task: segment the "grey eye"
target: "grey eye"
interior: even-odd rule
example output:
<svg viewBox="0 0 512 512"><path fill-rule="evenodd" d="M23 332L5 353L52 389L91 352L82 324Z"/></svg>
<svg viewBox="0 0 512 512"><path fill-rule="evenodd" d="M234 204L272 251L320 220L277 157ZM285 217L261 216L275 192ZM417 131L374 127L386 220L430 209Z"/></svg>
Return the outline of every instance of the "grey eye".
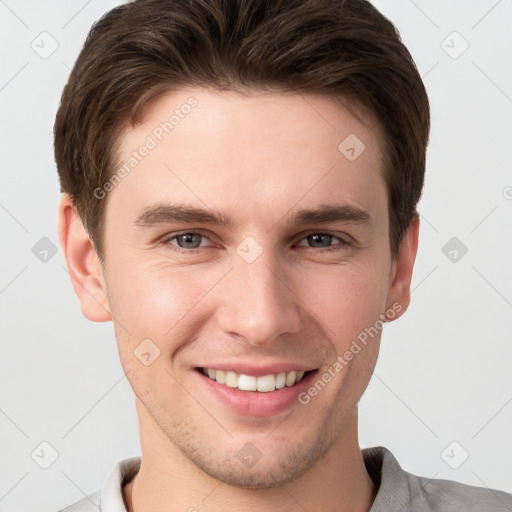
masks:
<svg viewBox="0 0 512 512"><path fill-rule="evenodd" d="M204 237L203 235L196 233L183 233L185 234L176 235L169 241L176 240L177 244L180 248L189 249L193 249L197 248L201 246L201 241Z"/></svg>
<svg viewBox="0 0 512 512"><path fill-rule="evenodd" d="M315 248L322 247L329 247L333 245L333 239L337 239L339 244L344 242L339 237L326 233L315 233L304 237L303 240L307 240L311 247Z"/></svg>

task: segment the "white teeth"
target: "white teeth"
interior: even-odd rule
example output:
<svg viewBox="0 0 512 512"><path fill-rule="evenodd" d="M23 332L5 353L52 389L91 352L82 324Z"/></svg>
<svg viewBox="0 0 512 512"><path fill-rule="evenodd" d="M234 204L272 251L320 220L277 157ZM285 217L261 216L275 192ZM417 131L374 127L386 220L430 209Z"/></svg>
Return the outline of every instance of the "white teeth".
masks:
<svg viewBox="0 0 512 512"><path fill-rule="evenodd" d="M285 387L286 383L286 374L285 372L281 372L276 375L275 384L276 389L280 389Z"/></svg>
<svg viewBox="0 0 512 512"><path fill-rule="evenodd" d="M221 384L225 384L226 380L226 372L225 372L222 370L216 370L213 378L219 383Z"/></svg>
<svg viewBox="0 0 512 512"><path fill-rule="evenodd" d="M238 378L238 387L240 390L249 391L256 391L256 387L257 381L256 377L242 374L240 374Z"/></svg>
<svg viewBox="0 0 512 512"><path fill-rule="evenodd" d="M270 392L275 390L275 376L272 374L264 376L261 376L257 378L257 391L262 392Z"/></svg>
<svg viewBox="0 0 512 512"><path fill-rule="evenodd" d="M277 389L283 388L286 386L290 387L302 380L305 372L301 371L281 372L277 374L271 374L257 377L243 374L238 374L232 371L228 371L202 368L202 373L211 379L232 388L236 388L245 391L271 392Z"/></svg>
<svg viewBox="0 0 512 512"><path fill-rule="evenodd" d="M225 374L225 384L229 387L235 388L238 387L238 376L235 372L229 371L228 370Z"/></svg>
<svg viewBox="0 0 512 512"><path fill-rule="evenodd" d="M295 383L296 377L296 371L291 371L293 372L289 372L286 376L286 386L291 386Z"/></svg>

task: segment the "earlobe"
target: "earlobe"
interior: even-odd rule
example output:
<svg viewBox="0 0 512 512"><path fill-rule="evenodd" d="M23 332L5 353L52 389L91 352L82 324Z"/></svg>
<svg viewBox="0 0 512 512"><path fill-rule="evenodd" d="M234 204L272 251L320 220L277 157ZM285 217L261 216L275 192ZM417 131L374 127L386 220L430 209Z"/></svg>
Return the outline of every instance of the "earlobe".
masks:
<svg viewBox="0 0 512 512"><path fill-rule="evenodd" d="M74 290L79 300L83 315L91 321L102 322L112 320L106 292L106 287L101 264L93 244L85 230L75 207L68 194L63 194L60 201L58 217L59 233L59 239L67 264L68 269Z"/></svg>
<svg viewBox="0 0 512 512"><path fill-rule="evenodd" d="M386 311L390 310L394 310L393 319L399 318L408 308L410 301L410 287L413 269L418 247L419 221L419 216L416 212L403 238L396 258L393 263L387 300Z"/></svg>

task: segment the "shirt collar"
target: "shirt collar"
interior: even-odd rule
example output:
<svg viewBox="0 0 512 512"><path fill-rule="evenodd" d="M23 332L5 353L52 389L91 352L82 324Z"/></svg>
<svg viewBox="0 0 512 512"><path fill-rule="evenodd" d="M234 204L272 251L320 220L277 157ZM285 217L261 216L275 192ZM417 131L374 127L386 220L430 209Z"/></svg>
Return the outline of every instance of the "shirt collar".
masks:
<svg viewBox="0 0 512 512"><path fill-rule="evenodd" d="M101 494L100 510L103 512L127 512L124 502L123 495L123 484L131 480L139 470L141 463L141 456L121 460L114 466L107 476L102 487Z"/></svg>
<svg viewBox="0 0 512 512"><path fill-rule="evenodd" d="M411 506L411 493L408 475L401 467L395 457L387 448L381 446L362 448L361 452L366 469L378 491L370 512L386 512L392 509L404 511L409 510ZM106 512L127 512L123 497L123 484L129 482L140 469L141 456L121 460L112 468L104 482L101 492L101 511Z"/></svg>
<svg viewBox="0 0 512 512"><path fill-rule="evenodd" d="M386 512L390 510L399 510L403 512L411 510L411 495L410 482L408 473L403 470L394 456L387 448L380 446L366 448L361 450L362 456L368 473L372 479L375 486L378 490L370 512Z"/></svg>

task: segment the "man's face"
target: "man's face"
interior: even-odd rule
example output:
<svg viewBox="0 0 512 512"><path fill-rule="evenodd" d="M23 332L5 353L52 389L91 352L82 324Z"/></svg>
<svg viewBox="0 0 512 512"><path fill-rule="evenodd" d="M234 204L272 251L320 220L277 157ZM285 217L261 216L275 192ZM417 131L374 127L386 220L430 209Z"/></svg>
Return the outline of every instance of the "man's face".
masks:
<svg viewBox="0 0 512 512"><path fill-rule="evenodd" d="M369 114L340 105L331 98L311 94L257 93L246 96L233 92L213 92L196 88L163 95L153 102L142 125L123 132L119 147L119 166L137 154L140 162L107 194L104 278L108 307L114 323L120 357L128 379L138 399L137 407L146 429L141 435L178 448L184 457L215 478L237 486L272 486L290 481L311 468L340 437L370 379L377 358L383 314L392 307L391 285L395 268L390 254L387 197L378 129ZM204 222L190 216L179 219L172 206L202 210L229 220L229 225ZM336 220L313 216L297 217L299 211L327 208L337 212ZM349 360L334 365L353 345L354 339L361 349ZM363 344L357 336L376 325L379 330ZM230 386L259 385L263 388L275 391L246 391ZM308 391L328 373L332 377L314 392ZM172 130L161 128L178 109ZM293 370L309 372L294 385ZM197 102L190 108L183 107L191 96ZM218 382L202 372L206 368ZM283 385L283 371L290 385Z"/></svg>

